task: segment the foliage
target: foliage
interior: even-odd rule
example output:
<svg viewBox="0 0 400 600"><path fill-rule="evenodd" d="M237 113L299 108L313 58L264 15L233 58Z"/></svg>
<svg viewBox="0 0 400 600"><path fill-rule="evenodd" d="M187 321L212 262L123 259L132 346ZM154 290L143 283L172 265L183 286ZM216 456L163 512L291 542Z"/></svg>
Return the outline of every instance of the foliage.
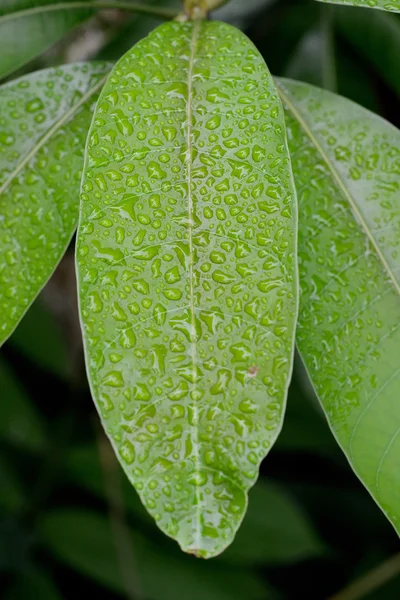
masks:
<svg viewBox="0 0 400 600"><path fill-rule="evenodd" d="M388 524L351 472L338 448L399 533L398 464L400 413L398 409L400 150L397 65L400 28L398 1L342 1L343 8L309 0L187 1L181 9L172 1L131 2L12 0L0 8L0 78L23 66L21 74L0 86L0 335L2 346L0 361L0 573L7 598L68 598L69 587L132 598L261 598L327 597L398 547ZM400 570L395 557L337 598L362 598L364 588L382 600L399 597L398 582L384 583ZM42 53L78 25L99 37L96 50L81 51L83 63L42 68L64 62L64 45L57 45L46 58ZM83 373L82 340L91 394L125 477L92 414L87 383ZM76 308L71 240L77 227L76 268L79 304ZM190 555L217 558L207 564L180 552L173 541L154 528L154 521ZM226 23L202 20L209 8ZM80 46L78 28L65 43ZM157 18L167 19L179 18L154 29ZM294 341L299 355L293 376Z"/></svg>

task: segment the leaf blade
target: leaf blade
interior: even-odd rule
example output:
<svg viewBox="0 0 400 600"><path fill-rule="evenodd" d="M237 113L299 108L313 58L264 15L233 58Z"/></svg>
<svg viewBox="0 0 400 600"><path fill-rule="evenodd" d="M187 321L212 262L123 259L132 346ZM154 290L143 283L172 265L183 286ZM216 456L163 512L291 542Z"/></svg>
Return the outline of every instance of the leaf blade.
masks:
<svg viewBox="0 0 400 600"><path fill-rule="evenodd" d="M244 36L229 26L214 22L195 25L171 23L162 26L138 45L118 63L99 101L97 117L105 126L91 129L83 181L80 224L78 228L77 259L80 306L88 373L92 394L122 465L160 527L189 551L209 557L222 551L232 539L247 507L247 490L257 478L257 466L279 433L292 364L294 325L297 308L297 277L294 257L296 246L296 209L281 109L269 74L260 56ZM244 58L238 62L228 56L222 88L216 85L217 39L223 40L228 48L241 48ZM229 464L227 447L241 433L261 448L247 457L233 453L235 463ZM263 212L276 213L263 234L254 227ZM252 81L237 85L236 64L254 75ZM255 123L262 112L268 119L269 140ZM164 486L174 499L162 502L152 486ZM268 336L278 345L271 361L265 356ZM232 136L231 125L241 123L243 146ZM111 279L127 297L119 296L116 286L102 293L101 283ZM271 423L266 433L255 427L252 415L258 413L260 422ZM171 492L167 484L170 477L179 481L178 492ZM257 277L259 255L264 258L264 273ZM221 340L229 330L236 344ZM255 278L257 293L251 291L248 278ZM264 193L264 178L268 167L269 187ZM237 317L227 293L236 298ZM231 99L232 83L241 102ZM225 404L231 391L233 399L229 411ZM216 517L223 526L220 530L211 524ZM229 171L236 184L231 186L225 172ZM238 206L241 192L245 204L241 210ZM185 495L191 499L187 506L182 500ZM264 403L267 392L270 408ZM210 407L202 400L208 396Z"/></svg>
<svg viewBox="0 0 400 600"><path fill-rule="evenodd" d="M400 182L399 151L400 133L381 118L343 98L302 83L285 80L279 84L287 109L287 122L294 172L301 209L299 243L301 294L297 343L309 375L317 392L333 432L354 470L394 526L398 529L398 507L396 489L399 476L393 463L393 446L396 442L400 419L394 400L400 384L400 372L396 358L400 341L398 318L400 307L397 253L400 215L398 192ZM339 173L335 178L332 169Z"/></svg>
<svg viewBox="0 0 400 600"><path fill-rule="evenodd" d="M400 0L332 0L319 0L317 1L331 3L349 6L355 6L365 8L370 8L387 11L394 12L400 12Z"/></svg>
<svg viewBox="0 0 400 600"><path fill-rule="evenodd" d="M0 198L2 218L0 225L0 245L2 249L0 301L0 345L8 338L53 272L67 247L75 229L78 216L79 177L83 163L83 146L90 120L93 97L105 81L109 67L103 64L94 65L82 64L41 71L9 83L0 88L0 110L5 116L9 111L9 117L3 117L3 130L0 145ZM61 163L68 156L69 166L62 169ZM63 170L63 179L59 174Z"/></svg>
<svg viewBox="0 0 400 600"><path fill-rule="evenodd" d="M80 8L47 12L46 7L62 2L62 0L34 0L33 4L24 0L9 0L6 6L0 7L0 38L2 42L2 51L0 59L0 79L8 75L49 48L71 29L86 20L94 11ZM43 7L43 12L34 11Z"/></svg>

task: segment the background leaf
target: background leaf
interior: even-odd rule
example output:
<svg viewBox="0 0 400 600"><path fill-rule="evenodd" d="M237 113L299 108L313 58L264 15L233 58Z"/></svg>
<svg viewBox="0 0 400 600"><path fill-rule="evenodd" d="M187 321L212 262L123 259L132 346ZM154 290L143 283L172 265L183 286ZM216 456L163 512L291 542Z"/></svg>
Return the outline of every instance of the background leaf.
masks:
<svg viewBox="0 0 400 600"><path fill-rule="evenodd" d="M305 84L282 80L279 85L287 110L287 124L300 210L299 252L301 295L297 342L306 367L324 408L334 433L355 471L396 528L400 530L398 493L400 474L397 463L400 446L400 413L397 400L400 378L398 351L400 340L399 318L400 314L399 284L400 262L400 207L398 202L400 185L400 132L384 120L341 97Z"/></svg>
<svg viewBox="0 0 400 600"><path fill-rule="evenodd" d="M63 0L7 0L0 3L0 38L1 42L0 65L0 79L9 74L40 54L57 41L77 24L81 23L94 12L83 8L72 9L69 7L63 10L46 11L46 7L51 5L62 4Z"/></svg>
<svg viewBox="0 0 400 600"><path fill-rule="evenodd" d="M207 569L207 563L201 563L190 557L175 558L158 549L139 534L131 534L132 549L137 567L138 586L143 590L146 597L156 600L174 600L185 597L189 589L192 600L202 600L206 597L211 600L240 600L244 597L254 600L264 600L266 593L268 598L276 598L272 591L268 593L266 587L257 576L240 568L234 571L222 565L215 565L212 571ZM72 567L97 580L116 592L124 593L123 582L115 548L115 541L108 520L96 513L82 510L60 509L48 515L43 519L40 529L44 543L59 559L64 561Z"/></svg>
<svg viewBox="0 0 400 600"><path fill-rule="evenodd" d="M87 64L83 63L37 72L0 87L0 209L2 217L0 224L0 246L2 251L0 261L0 345L7 339L54 270L70 241L77 223L79 188L85 141L96 96L104 83L109 69L107 63Z"/></svg>
<svg viewBox="0 0 400 600"><path fill-rule="evenodd" d="M396 12L400 12L400 0L334 0L334 4L343 4L347 5L360 7L365 8L371 8L389 11ZM322 2L327 2L331 3L333 0L318 0Z"/></svg>
<svg viewBox="0 0 400 600"><path fill-rule="evenodd" d="M63 378L67 375L68 369L68 358L65 345L59 324L56 320L45 307L42 299L39 296L27 312L17 328L9 339L9 344L15 348L22 354L27 357L39 366Z"/></svg>
<svg viewBox="0 0 400 600"><path fill-rule="evenodd" d="M398 76L400 49L400 16L388 14L383 12L360 11L355 8L344 8L335 11L335 20L339 32L356 50L360 54L365 57L374 68L377 75L383 78L392 89L400 96L400 81ZM364 43L367 38L368 43Z"/></svg>
<svg viewBox="0 0 400 600"><path fill-rule="evenodd" d="M258 477L258 466L280 431L292 359L297 287L295 267L296 223L294 195L281 106L267 68L247 38L228 25L212 22L193 25L172 23L161 26L119 61L102 93L90 132L84 175L77 254L80 307L92 393L119 459L148 509L164 532L178 540L185 550L205 556L217 555L231 542L247 508L247 491Z"/></svg>
<svg viewBox="0 0 400 600"><path fill-rule="evenodd" d="M22 385L17 381L10 368L4 361L0 361L0 438L14 445L25 448L31 451L37 451L43 448L45 442L45 438L41 420L30 400L24 391Z"/></svg>

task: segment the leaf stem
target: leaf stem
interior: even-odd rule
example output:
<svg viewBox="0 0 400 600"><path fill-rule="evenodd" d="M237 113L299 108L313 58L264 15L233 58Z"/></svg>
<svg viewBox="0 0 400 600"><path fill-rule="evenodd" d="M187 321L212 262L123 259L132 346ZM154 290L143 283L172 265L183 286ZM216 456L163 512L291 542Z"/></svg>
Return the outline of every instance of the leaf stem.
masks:
<svg viewBox="0 0 400 600"><path fill-rule="evenodd" d="M321 25L323 37L322 75L324 88L335 93L337 90L337 82L335 58L334 27L334 18L333 7L328 5L323 5L321 8Z"/></svg>
<svg viewBox="0 0 400 600"><path fill-rule="evenodd" d="M58 3L49 5L39 6L18 11L0 17L0 24L10 20L40 14L62 10L69 10L82 8L91 10L114 9L124 10L131 12L142 13L168 20L176 18L180 12L169 9L156 7L134 2L125 2L109 0L77 0Z"/></svg>
<svg viewBox="0 0 400 600"><path fill-rule="evenodd" d="M365 575L361 577L339 592L330 598L329 600L359 600L374 591L380 588L389 581L400 574L400 552L380 564Z"/></svg>

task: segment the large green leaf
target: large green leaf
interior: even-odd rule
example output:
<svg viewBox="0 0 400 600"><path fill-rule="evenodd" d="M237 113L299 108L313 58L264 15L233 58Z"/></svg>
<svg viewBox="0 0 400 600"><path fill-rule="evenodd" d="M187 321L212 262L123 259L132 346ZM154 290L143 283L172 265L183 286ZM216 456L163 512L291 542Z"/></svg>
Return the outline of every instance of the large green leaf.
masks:
<svg viewBox="0 0 400 600"><path fill-rule="evenodd" d="M400 0L320 0L318 1L337 4L341 4L351 6L364 7L377 9L395 12L400 12Z"/></svg>
<svg viewBox="0 0 400 600"><path fill-rule="evenodd" d="M44 51L57 41L72 28L87 18L93 11L80 8L71 8L71 1L65 8L58 10L51 10L58 5L67 4L61 0L8 0L0 2L0 38L1 42L0 65L0 78L4 77Z"/></svg>
<svg viewBox="0 0 400 600"><path fill-rule="evenodd" d="M83 162L84 146L95 99L107 76L109 65L102 63L86 64L82 63L37 72L0 87L0 335L0 345L7 339L52 273L63 254L75 229L78 216L79 184Z"/></svg>
<svg viewBox="0 0 400 600"><path fill-rule="evenodd" d="M276 595L251 571L238 567L234 570L227 566L198 561L182 554L178 557L169 555L138 533L133 533L127 529L134 564L129 562L126 567L132 571L137 587L143 590L145 598L156 600L175 600L179 598L186 598L189 592L191 600L241 600L245 598L251 600L273 599ZM44 544L56 557L80 572L119 593L126 593L121 568L116 542L110 522L100 514L83 510L59 509L46 515L40 525L40 533ZM129 561L129 555L125 552L125 560Z"/></svg>
<svg viewBox="0 0 400 600"><path fill-rule="evenodd" d="M281 104L264 62L248 39L233 27L216 22L182 24L174 22L161 26L119 61L101 95L89 137L83 183L77 253L80 307L89 380L105 428L127 474L162 530L179 541L183 549L207 557L218 554L231 542L246 510L247 491L257 478L259 465L280 432L292 362L293 339L297 308L296 247L296 207Z"/></svg>
<svg viewBox="0 0 400 600"><path fill-rule="evenodd" d="M299 259L301 295L297 343L309 374L321 401L333 431L356 473L398 530L400 513L399 490L400 412L398 398L400 387L399 349L400 343L400 132L379 117L343 98L311 86L282 79L278 85L287 110L287 125L300 210L299 241Z"/></svg>

